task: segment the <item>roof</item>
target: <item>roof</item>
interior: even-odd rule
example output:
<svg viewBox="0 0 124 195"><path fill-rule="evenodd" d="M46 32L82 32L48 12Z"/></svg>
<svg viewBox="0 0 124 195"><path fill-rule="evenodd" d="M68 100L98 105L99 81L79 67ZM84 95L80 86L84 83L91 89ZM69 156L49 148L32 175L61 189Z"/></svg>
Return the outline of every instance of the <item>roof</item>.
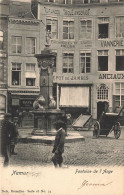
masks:
<svg viewBox="0 0 124 195"><path fill-rule="evenodd" d="M18 18L22 18L33 19L35 18L31 11L31 2L26 2L14 1L10 1L10 16L13 16Z"/></svg>

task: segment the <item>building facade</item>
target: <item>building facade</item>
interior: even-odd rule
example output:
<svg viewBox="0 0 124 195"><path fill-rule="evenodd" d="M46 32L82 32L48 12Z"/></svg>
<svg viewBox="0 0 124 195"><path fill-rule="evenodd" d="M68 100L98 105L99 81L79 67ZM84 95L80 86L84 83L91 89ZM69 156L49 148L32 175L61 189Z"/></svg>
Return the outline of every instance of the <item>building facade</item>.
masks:
<svg viewBox="0 0 124 195"><path fill-rule="evenodd" d="M124 103L124 12L123 14L124 6L124 0L102 0L104 1L96 0L43 0L38 1L32 1L32 11L38 20L42 20L42 31L40 39L41 46L41 50L43 50L46 37L49 35L50 39L50 49L57 53L56 63L56 67L54 70L54 94L57 100L57 107L71 113L74 118L81 113L90 113L95 119L99 117L102 111L108 107L112 110L118 110Z"/></svg>
<svg viewBox="0 0 124 195"><path fill-rule="evenodd" d="M7 36L8 38L8 18L7 20L9 13L9 5L8 1L4 2L0 2L1 11L0 20L0 114L5 113L7 110L7 94L8 72L8 61L7 57L8 47L8 41Z"/></svg>

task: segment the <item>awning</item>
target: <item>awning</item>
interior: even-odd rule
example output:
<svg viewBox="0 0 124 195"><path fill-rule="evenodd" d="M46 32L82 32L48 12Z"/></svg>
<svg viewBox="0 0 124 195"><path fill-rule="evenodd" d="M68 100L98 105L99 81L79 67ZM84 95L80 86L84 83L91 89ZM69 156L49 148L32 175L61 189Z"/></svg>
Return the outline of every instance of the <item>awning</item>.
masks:
<svg viewBox="0 0 124 195"><path fill-rule="evenodd" d="M26 78L36 78L36 73L34 72L26 72L25 75Z"/></svg>
<svg viewBox="0 0 124 195"><path fill-rule="evenodd" d="M61 87L60 100L60 106L65 107L89 107L89 87L87 86L75 86L77 87L69 86L63 86Z"/></svg>

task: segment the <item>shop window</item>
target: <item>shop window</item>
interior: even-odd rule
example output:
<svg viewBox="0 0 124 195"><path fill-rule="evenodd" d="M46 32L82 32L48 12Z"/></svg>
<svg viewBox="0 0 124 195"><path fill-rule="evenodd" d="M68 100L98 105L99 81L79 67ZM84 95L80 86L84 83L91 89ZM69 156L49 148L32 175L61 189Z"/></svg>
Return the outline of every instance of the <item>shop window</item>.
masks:
<svg viewBox="0 0 124 195"><path fill-rule="evenodd" d="M36 50L36 39L33 37L30 37L26 38L26 53L29 54L35 54Z"/></svg>
<svg viewBox="0 0 124 195"><path fill-rule="evenodd" d="M22 51L22 37L20 37L12 36L12 53L20 54Z"/></svg>
<svg viewBox="0 0 124 195"><path fill-rule="evenodd" d="M19 63L12 63L12 85L21 85L21 64Z"/></svg>
<svg viewBox="0 0 124 195"><path fill-rule="evenodd" d="M0 31L0 50L3 50L3 31Z"/></svg>
<svg viewBox="0 0 124 195"><path fill-rule="evenodd" d="M108 71L108 50L99 50L98 53L98 71Z"/></svg>
<svg viewBox="0 0 124 195"><path fill-rule="evenodd" d="M2 63L0 63L0 81L2 81L3 83L4 79L4 64Z"/></svg>
<svg viewBox="0 0 124 195"><path fill-rule="evenodd" d="M91 39L92 31L92 20L85 20L81 19L80 22L80 36L79 34L80 38L81 39Z"/></svg>
<svg viewBox="0 0 124 195"><path fill-rule="evenodd" d="M72 53L63 53L63 73L73 73L73 68L74 58L74 54Z"/></svg>
<svg viewBox="0 0 124 195"><path fill-rule="evenodd" d="M116 71L124 71L124 50L116 50Z"/></svg>
<svg viewBox="0 0 124 195"><path fill-rule="evenodd" d="M47 35L49 32L49 37L52 39L57 39L58 37L58 22L57 18L47 18L46 21L46 27Z"/></svg>
<svg viewBox="0 0 124 195"><path fill-rule="evenodd" d="M91 62L91 53L87 51L88 52L81 52L80 55L80 73L89 73L90 72Z"/></svg>
<svg viewBox="0 0 124 195"><path fill-rule="evenodd" d="M100 84L100 86L98 86L97 91L97 100L108 100L108 87L104 84Z"/></svg>
<svg viewBox="0 0 124 195"><path fill-rule="evenodd" d="M124 82L120 83L115 83L114 99L114 106L116 107L120 107L124 105Z"/></svg>
<svg viewBox="0 0 124 195"><path fill-rule="evenodd" d="M124 38L124 16L120 16L116 17L116 37L119 38L117 37Z"/></svg>
<svg viewBox="0 0 124 195"><path fill-rule="evenodd" d="M98 27L98 38L100 39L104 39L109 38L109 18L107 17L100 17L102 18L98 18L98 24L99 22Z"/></svg>
<svg viewBox="0 0 124 195"><path fill-rule="evenodd" d="M74 20L63 20L63 39L74 39Z"/></svg>
<svg viewBox="0 0 124 195"><path fill-rule="evenodd" d="M26 78L26 86L35 86L35 78Z"/></svg>

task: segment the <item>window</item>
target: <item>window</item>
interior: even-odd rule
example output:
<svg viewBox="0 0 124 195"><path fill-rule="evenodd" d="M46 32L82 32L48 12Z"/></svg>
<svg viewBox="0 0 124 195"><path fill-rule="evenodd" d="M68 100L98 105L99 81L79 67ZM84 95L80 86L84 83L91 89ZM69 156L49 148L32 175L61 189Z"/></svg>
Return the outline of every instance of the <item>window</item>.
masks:
<svg viewBox="0 0 124 195"><path fill-rule="evenodd" d="M36 50L36 42L35 38L29 37L30 38L26 38L26 53L29 54L35 54Z"/></svg>
<svg viewBox="0 0 124 195"><path fill-rule="evenodd" d="M107 17L100 17L102 18L98 18L98 24L99 22L98 27L98 38L100 39L104 39L108 38L109 34L109 18Z"/></svg>
<svg viewBox="0 0 124 195"><path fill-rule="evenodd" d="M46 21L46 27L47 33L49 33L50 38L53 39L57 39L58 37L58 22L57 18L47 18Z"/></svg>
<svg viewBox="0 0 124 195"><path fill-rule="evenodd" d="M4 64L2 63L0 63L0 81L2 81L3 83L4 79Z"/></svg>
<svg viewBox="0 0 124 195"><path fill-rule="evenodd" d="M122 107L120 106L124 105L124 82L120 83L115 83L115 88L114 101L114 106L117 107Z"/></svg>
<svg viewBox="0 0 124 195"><path fill-rule="evenodd" d="M98 71L108 71L108 50L99 50L98 53Z"/></svg>
<svg viewBox="0 0 124 195"><path fill-rule="evenodd" d="M19 63L12 63L12 85L21 85L21 64Z"/></svg>
<svg viewBox="0 0 124 195"><path fill-rule="evenodd" d="M97 99L100 100L108 100L108 87L104 84L100 84L100 85L97 89Z"/></svg>
<svg viewBox="0 0 124 195"><path fill-rule="evenodd" d="M74 20L64 20L63 23L63 39L74 39Z"/></svg>
<svg viewBox="0 0 124 195"><path fill-rule="evenodd" d="M34 72L35 70L35 64L33 63L27 63L26 66L26 71L30 71Z"/></svg>
<svg viewBox="0 0 124 195"><path fill-rule="evenodd" d="M87 20L81 19L80 22L80 36L79 34L81 40L82 38L85 39L91 39L92 29L92 21L91 20Z"/></svg>
<svg viewBox="0 0 124 195"><path fill-rule="evenodd" d="M18 54L22 52L22 37L17 37L13 36L12 39L12 53L14 53Z"/></svg>
<svg viewBox="0 0 124 195"><path fill-rule="evenodd" d="M91 53L87 51L85 52L86 51L80 53L80 73L89 73L90 72L91 62Z"/></svg>
<svg viewBox="0 0 124 195"><path fill-rule="evenodd" d="M27 63L26 66L26 71L25 75L26 79L26 86L35 86L36 75L35 68L35 64L33 63Z"/></svg>
<svg viewBox="0 0 124 195"><path fill-rule="evenodd" d="M73 68L74 54L72 53L63 53L63 73L73 73Z"/></svg>
<svg viewBox="0 0 124 195"><path fill-rule="evenodd" d="M26 78L26 86L35 86L35 78Z"/></svg>
<svg viewBox="0 0 124 195"><path fill-rule="evenodd" d="M124 16L118 16L120 17L116 17L116 37L118 38L119 37L124 38Z"/></svg>
<svg viewBox="0 0 124 195"><path fill-rule="evenodd" d="M0 50L3 50L3 31L0 31Z"/></svg>
<svg viewBox="0 0 124 195"><path fill-rule="evenodd" d="M116 71L124 71L124 49L120 50L116 50Z"/></svg>

